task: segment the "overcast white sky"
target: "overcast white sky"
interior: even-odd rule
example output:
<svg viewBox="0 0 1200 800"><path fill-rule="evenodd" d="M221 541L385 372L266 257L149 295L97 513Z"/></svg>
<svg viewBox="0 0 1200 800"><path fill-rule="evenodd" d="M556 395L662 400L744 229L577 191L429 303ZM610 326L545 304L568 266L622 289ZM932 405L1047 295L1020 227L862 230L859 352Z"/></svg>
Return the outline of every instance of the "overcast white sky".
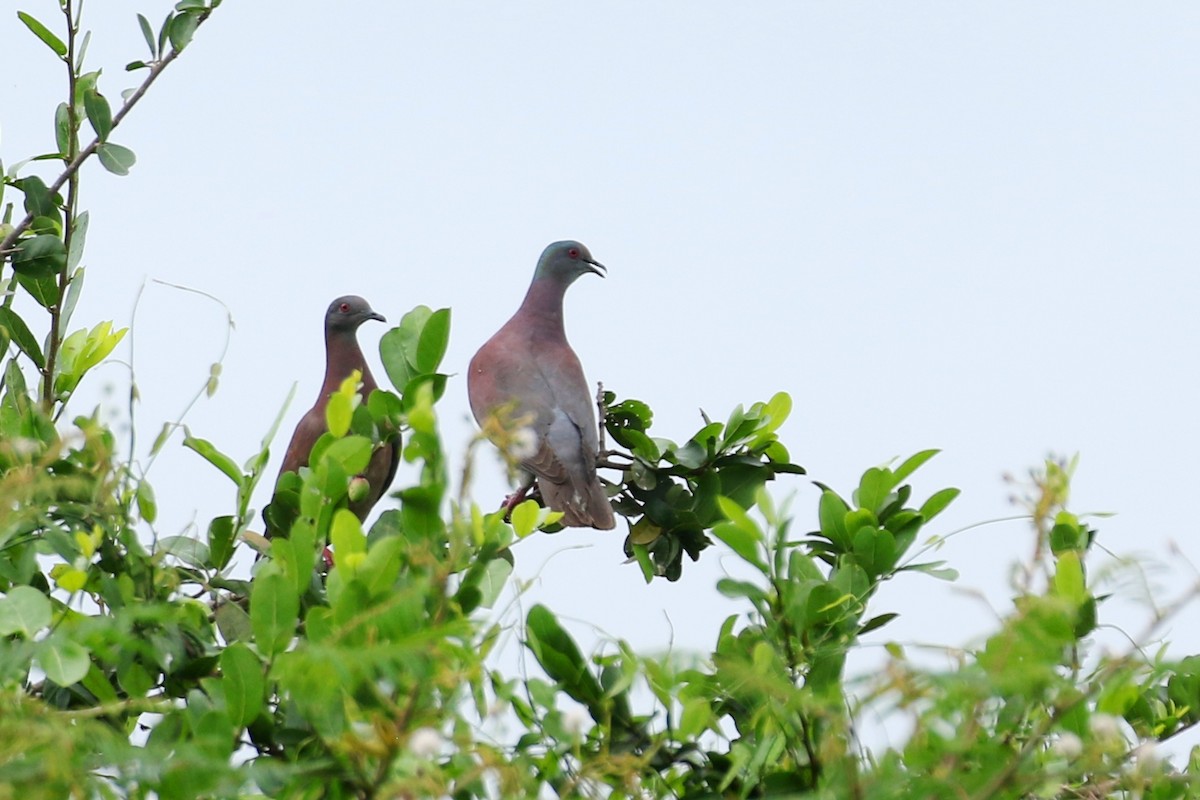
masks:
<svg viewBox="0 0 1200 800"><path fill-rule="evenodd" d="M287 6L227 0L114 137L139 156L129 178L85 169L89 276L76 324L127 318L144 279L181 283L221 297L237 322L219 393L191 413L189 427L241 460L252 455L294 380L300 384L281 439L310 404L321 380L321 315L333 296L359 292L393 322L416 303L454 308L454 329L445 368L454 373L441 414L456 460L471 432L463 372L471 355L520 303L540 250L553 239L580 238L609 269L607 280L582 278L567 295L567 330L590 378L655 408L655 434L682 441L700 425L699 407L716 417L785 389L796 403L782 437L811 476L848 494L864 468L932 446L945 451L915 478L919 498L949 484L964 492L931 533L1015 513L1000 475L1038 463L1047 452L1082 453L1073 508L1120 513L1100 523L1100 543L1118 554L1137 554L1160 566L1152 580L1182 592L1200 559L1192 513L1196 492L1200 180L1200 6L1192 2L559 3L292 2ZM519 575L539 578L526 596L647 651L710 648L730 605L712 587L731 559L714 547L675 584L644 585L634 565L621 566L624 528L535 537L516 548ZM222 345L224 312L204 299L151 285L136 320L139 454L204 380ZM0 153L6 164L53 147L52 120L62 69L11 13L0 15ZM988 604L920 575L884 587L872 609L903 614L870 640L969 644L993 623ZM174 440L152 471L166 536L233 508L232 486ZM941 552L1000 612L1007 606L1009 566L1032 548L1027 527L1011 522L965 533ZM111 100L134 82L121 65L146 55L134 13L162 18L165 2L90 3L91 59ZM77 412L102 398L120 420L127 370L114 364L99 370ZM816 491L805 478L787 478L777 490L796 493L797 533L814 527ZM1104 618L1140 630L1135 585L1125 581ZM504 494L500 467L489 454L480 465L477 498L489 505ZM1167 632L1181 654L1200 649L1193 606ZM23 0L18 7L57 25L52 0ZM367 325L360 336L373 359L384 325Z"/></svg>

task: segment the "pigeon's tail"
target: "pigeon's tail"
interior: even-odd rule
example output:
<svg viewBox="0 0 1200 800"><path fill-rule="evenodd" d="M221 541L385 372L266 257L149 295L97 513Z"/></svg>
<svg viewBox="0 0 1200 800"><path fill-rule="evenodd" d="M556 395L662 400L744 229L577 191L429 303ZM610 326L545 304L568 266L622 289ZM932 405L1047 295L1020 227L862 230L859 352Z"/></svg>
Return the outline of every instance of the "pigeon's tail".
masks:
<svg viewBox="0 0 1200 800"><path fill-rule="evenodd" d="M569 527L590 527L602 530L609 530L615 528L615 520L612 508L602 485L598 478L592 477L590 482L582 486L573 485L570 481L559 483L539 479L539 489L547 506L554 510L563 512L562 525Z"/></svg>

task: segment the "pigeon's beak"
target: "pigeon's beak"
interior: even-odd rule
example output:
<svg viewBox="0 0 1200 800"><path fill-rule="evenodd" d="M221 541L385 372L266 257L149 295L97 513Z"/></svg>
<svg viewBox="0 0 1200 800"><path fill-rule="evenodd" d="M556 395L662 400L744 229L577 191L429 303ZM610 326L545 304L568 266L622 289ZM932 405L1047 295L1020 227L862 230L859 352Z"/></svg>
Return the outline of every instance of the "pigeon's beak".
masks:
<svg viewBox="0 0 1200 800"><path fill-rule="evenodd" d="M587 260L586 262L589 266L589 271L593 272L601 277L606 277L607 267L600 263L592 260Z"/></svg>
<svg viewBox="0 0 1200 800"><path fill-rule="evenodd" d="M386 323L387 321L385 317L381 314L372 310L366 314L365 319L370 320L374 320Z"/></svg>

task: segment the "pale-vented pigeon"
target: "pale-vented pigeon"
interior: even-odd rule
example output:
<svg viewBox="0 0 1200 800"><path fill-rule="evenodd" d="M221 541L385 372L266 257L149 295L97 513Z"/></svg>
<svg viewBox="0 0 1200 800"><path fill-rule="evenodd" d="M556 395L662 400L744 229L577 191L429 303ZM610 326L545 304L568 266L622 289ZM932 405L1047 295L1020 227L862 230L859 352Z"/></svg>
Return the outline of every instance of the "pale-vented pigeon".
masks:
<svg viewBox="0 0 1200 800"><path fill-rule="evenodd" d="M363 297L348 295L335 299L327 309L324 322L326 350L325 377L315 404L301 419L295 430L285 453L279 474L298 471L307 465L313 445L327 431L326 408L330 397L356 369L361 373L360 394L364 401L377 386L356 338L357 329L367 320L387 321L382 315L374 311ZM395 475L400 453L398 437L380 445L373 454L365 471L361 475L369 483L365 497L349 503L349 509L362 520L388 489ZM267 531L268 538L273 532L268 524Z"/></svg>
<svg viewBox="0 0 1200 800"><path fill-rule="evenodd" d="M518 422L528 425L534 434L533 453L519 460L522 468L536 477L543 500L552 509L563 512L563 525L612 529L615 525L612 509L596 473L598 439L592 395L578 359L566 339L563 321L563 299L567 287L587 271L603 276L605 268L593 259L586 246L572 240L550 244L542 253L525 299L515 314L473 357L468 370L468 393L473 415L486 432L491 427L485 423L493 414L507 415L505 429Z"/></svg>

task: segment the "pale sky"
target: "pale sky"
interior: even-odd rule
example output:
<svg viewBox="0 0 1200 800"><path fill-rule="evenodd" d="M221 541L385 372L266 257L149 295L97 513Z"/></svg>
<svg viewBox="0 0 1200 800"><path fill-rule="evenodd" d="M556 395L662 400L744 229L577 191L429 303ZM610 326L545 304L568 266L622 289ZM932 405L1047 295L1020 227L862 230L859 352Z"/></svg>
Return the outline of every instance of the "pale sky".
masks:
<svg viewBox="0 0 1200 800"><path fill-rule="evenodd" d="M139 285L150 278L189 286L222 298L237 321L217 396L200 402L185 422L241 462L252 454L295 380L299 385L256 504L264 504L290 428L314 399L322 371L321 320L328 301L343 293L361 293L394 324L414 304L454 308L442 423L456 465L471 431L463 372L471 355L520 303L540 250L553 239L578 238L610 269L606 280L585 276L567 294L567 331L590 379L654 407L656 435L683 441L700 426L700 407L715 418L784 389L796 405L781 437L812 477L848 495L864 468L934 446L945 451L915 476L918 499L950 484L964 492L930 534L1016 513L1000 475L1034 466L1049 452L1081 455L1072 508L1119 513L1098 523L1103 547L1148 559L1154 583L1176 594L1195 580L1200 548L1189 514L1196 501L1200 252L1200 6L1194 3L976 2L503 4L362 2L267 4L227 0L112 139L135 150L139 162L125 179L88 167L82 206L91 211L87 285L75 326L111 318L125 326ZM619 530L538 536L517 546L518 575L538 578L521 603L547 602L589 647L596 628L643 651L711 649L722 618L736 609L713 586L735 559L711 547L677 584L644 585L635 565L623 565ZM962 534L939 553L963 574L955 586L907 575L882 588L869 612L903 615L867 640L975 644L1008 606L1010 567L1033 547L1026 525L1008 522ZM203 299L154 285L147 288L136 323L139 455L202 383L222 346L224 311ZM0 153L6 164L51 148L61 67L11 14L0 15ZM149 475L162 505L159 534L171 535L233 509L233 486L174 439ZM146 55L134 13L160 18L166 4L90 3L91 60L111 101L135 81L121 66ZM124 422L125 367L108 365L89 378L73 410L84 414L99 400ZM1134 582L1122 580L1100 615L1136 634L1146 617ZM795 492L796 534L815 528L816 491L807 478L782 479L775 494ZM500 465L485 450L475 494L488 507L505 493ZM1167 631L1179 656L1200 649L1193 605ZM19 7L57 26L56 2L25 0ZM368 324L359 337L375 362L384 325ZM1113 562L1095 551L1093 573Z"/></svg>

